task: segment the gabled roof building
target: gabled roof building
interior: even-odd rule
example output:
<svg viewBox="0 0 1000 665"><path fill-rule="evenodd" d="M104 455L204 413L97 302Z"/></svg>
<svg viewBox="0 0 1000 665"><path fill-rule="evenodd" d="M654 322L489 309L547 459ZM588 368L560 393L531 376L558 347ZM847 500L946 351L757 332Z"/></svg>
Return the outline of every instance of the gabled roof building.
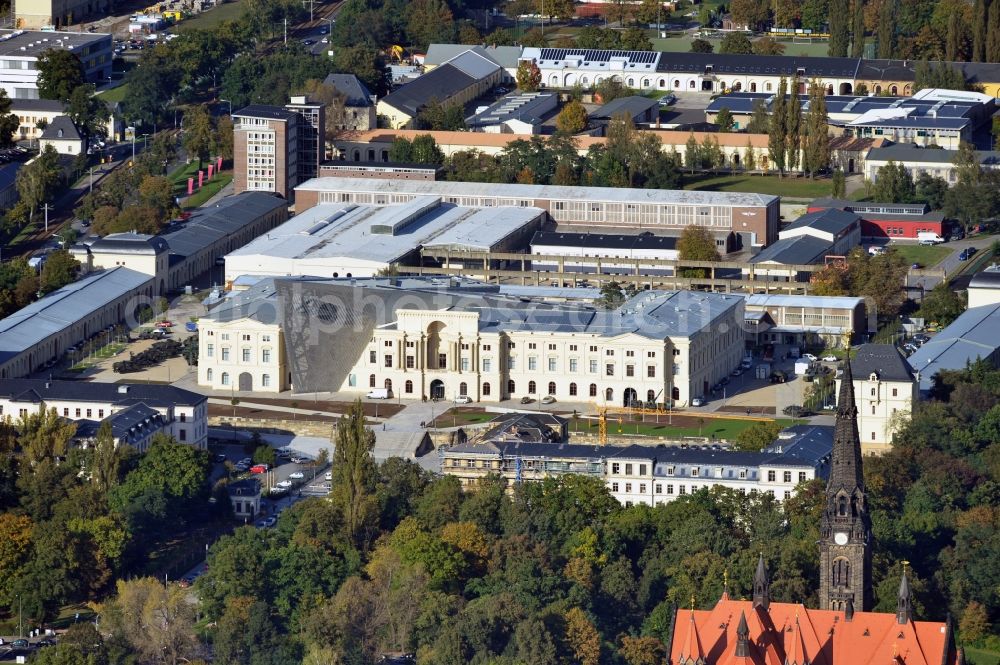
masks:
<svg viewBox="0 0 1000 665"><path fill-rule="evenodd" d="M207 445L207 400L205 396L169 385L145 384L121 384L93 382L28 379L0 379L0 416L10 416L16 420L26 415L52 409L61 417L76 421L84 421L84 433L89 432L94 423L111 418L113 434L116 438L132 445L145 445L156 431L164 431L180 442L203 448Z"/></svg>
<svg viewBox="0 0 1000 665"><path fill-rule="evenodd" d="M908 418L918 397L918 384L909 364L893 344L863 344L855 351L851 361L859 429L863 452L867 454L884 452L891 448L894 435Z"/></svg>
<svg viewBox="0 0 1000 665"><path fill-rule="evenodd" d="M441 64L410 83L404 84L378 101L378 114L385 117L391 128L406 128L411 126L422 111L433 101L443 106L463 105L479 97L502 81L506 71L491 58L473 49L469 48Z"/></svg>
<svg viewBox="0 0 1000 665"><path fill-rule="evenodd" d="M907 361L919 379L919 389L922 394L927 394L934 388L934 378L941 370L962 370L968 363L983 360L1000 367L1000 338L996 335L1000 327L1000 302L969 308L954 321L921 346Z"/></svg>

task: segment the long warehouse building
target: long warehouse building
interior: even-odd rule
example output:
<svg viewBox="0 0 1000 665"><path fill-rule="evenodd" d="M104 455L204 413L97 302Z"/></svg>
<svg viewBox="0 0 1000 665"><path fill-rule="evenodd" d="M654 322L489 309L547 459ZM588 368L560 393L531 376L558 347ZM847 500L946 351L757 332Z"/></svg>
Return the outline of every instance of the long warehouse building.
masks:
<svg viewBox="0 0 1000 665"><path fill-rule="evenodd" d="M296 203L299 211L324 203L349 203L371 205L399 205L420 196L438 196L445 202L469 207L491 207L504 206L541 208L563 230L572 231L576 227L611 229L627 229L631 232L651 231L661 234L679 235L685 228L693 225L704 226L712 232L722 251L726 249L728 233L739 236L744 247L767 245L778 239L780 197L758 194L644 189L433 181L410 181L394 179L314 178L296 187Z"/></svg>
<svg viewBox="0 0 1000 665"><path fill-rule="evenodd" d="M471 208L444 202L440 196L416 196L404 203L386 206L348 203L324 203L311 208L225 257L227 284L242 276L267 276L370 277L395 266L419 265L421 250L432 255L436 248L444 251L513 252L525 247L544 221L545 211L532 207L501 207Z"/></svg>

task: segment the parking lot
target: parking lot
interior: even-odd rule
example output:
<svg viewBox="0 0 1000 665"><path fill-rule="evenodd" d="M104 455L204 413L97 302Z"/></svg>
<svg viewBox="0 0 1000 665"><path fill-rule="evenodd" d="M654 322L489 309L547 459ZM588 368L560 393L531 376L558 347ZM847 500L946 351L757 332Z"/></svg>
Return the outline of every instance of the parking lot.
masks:
<svg viewBox="0 0 1000 665"><path fill-rule="evenodd" d="M0 639L0 662L17 662L19 657L29 658L38 649L47 646L56 645L56 635L44 635L39 637L11 638L4 638Z"/></svg>
<svg viewBox="0 0 1000 665"><path fill-rule="evenodd" d="M292 495L327 493L328 485L324 488L324 478L330 466L318 467L313 464L315 454L284 447L278 447L275 466L262 473L252 473L251 469L255 466L243 445L214 441L210 438L210 447L216 466L213 476L222 477L228 469L227 464L232 465L236 473L259 478L264 489L265 496L269 494L276 500L286 498Z"/></svg>

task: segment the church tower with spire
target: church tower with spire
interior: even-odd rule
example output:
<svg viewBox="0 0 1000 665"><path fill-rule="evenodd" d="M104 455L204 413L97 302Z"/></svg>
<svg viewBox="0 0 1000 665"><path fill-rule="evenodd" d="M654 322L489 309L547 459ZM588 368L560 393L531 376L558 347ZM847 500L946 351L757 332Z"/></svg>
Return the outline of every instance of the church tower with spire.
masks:
<svg viewBox="0 0 1000 665"><path fill-rule="evenodd" d="M850 358L844 364L844 372L839 392L829 479L826 492L826 505L820 527L820 609L841 611L851 610L866 611L871 609L871 559L872 553L871 520L867 505L862 468L862 458Z"/></svg>

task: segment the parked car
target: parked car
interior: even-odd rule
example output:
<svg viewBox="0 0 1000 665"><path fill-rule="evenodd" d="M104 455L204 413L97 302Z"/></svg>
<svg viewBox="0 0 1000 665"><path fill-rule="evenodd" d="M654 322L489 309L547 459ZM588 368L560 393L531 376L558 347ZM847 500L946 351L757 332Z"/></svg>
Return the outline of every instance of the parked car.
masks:
<svg viewBox="0 0 1000 665"><path fill-rule="evenodd" d="M914 270L918 270L922 268L922 264L918 263L912 263L910 267Z"/></svg>
<svg viewBox="0 0 1000 665"><path fill-rule="evenodd" d="M472 402L472 398L467 395L461 395L455 398L455 402L458 404L468 404Z"/></svg>
<svg viewBox="0 0 1000 665"><path fill-rule="evenodd" d="M222 463L226 461L226 455L224 454L217 454L215 458L216 463Z"/></svg>
<svg viewBox="0 0 1000 665"><path fill-rule="evenodd" d="M304 474L300 471L297 471L290 474L289 475L289 479L293 479L297 480L302 479L304 478Z"/></svg>
<svg viewBox="0 0 1000 665"><path fill-rule="evenodd" d="M699 407L704 406L706 402L702 397L696 397L691 400L691 406L695 407Z"/></svg>
<svg viewBox="0 0 1000 665"><path fill-rule="evenodd" d="M327 472L324 477L324 480L330 482L328 481L332 481L332 472Z"/></svg>
<svg viewBox="0 0 1000 665"><path fill-rule="evenodd" d="M275 487L288 489L292 487L293 483L289 480L285 480L279 482L275 484Z"/></svg>
<svg viewBox="0 0 1000 665"><path fill-rule="evenodd" d="M659 99L658 103L660 107L664 107L669 106L675 103L677 99L673 93L668 93Z"/></svg>
<svg viewBox="0 0 1000 665"><path fill-rule="evenodd" d="M300 455L294 455L290 457L290 462L297 464L301 464L307 462L308 460L307 458Z"/></svg>
<svg viewBox="0 0 1000 665"><path fill-rule="evenodd" d="M195 322L190 322L190 321L185 324L185 328L187 332L197 332L198 330L197 323Z"/></svg>
<svg viewBox="0 0 1000 665"><path fill-rule="evenodd" d="M520 403L523 404L530 404L533 400L531 397L525 396L521 398Z"/></svg>
<svg viewBox="0 0 1000 665"><path fill-rule="evenodd" d="M275 486L270 489L270 495L282 495L288 491L288 487L285 487L278 485Z"/></svg>
<svg viewBox="0 0 1000 665"><path fill-rule="evenodd" d="M744 371L742 367L738 367L732 371L731 376L736 377L741 376L743 372Z"/></svg>
<svg viewBox="0 0 1000 665"><path fill-rule="evenodd" d="M822 361L825 362L837 362L839 359L835 356L831 355L827 355L823 357L822 356Z"/></svg>
<svg viewBox="0 0 1000 665"><path fill-rule="evenodd" d="M271 527L275 525L277 521L277 518L273 516L268 516L270 517L265 518L264 523L265 523L265 527Z"/></svg>
<svg viewBox="0 0 1000 665"><path fill-rule="evenodd" d="M269 470L269 466L266 464L256 464L252 466L249 469L252 474L261 474L265 473Z"/></svg>
<svg viewBox="0 0 1000 665"><path fill-rule="evenodd" d="M810 353L806 353L801 355L801 357L806 359L812 362L816 362L818 359L816 356Z"/></svg>
<svg viewBox="0 0 1000 665"><path fill-rule="evenodd" d="M551 404L556 402L556 398L554 396L550 395L545 395L547 396L542 397L541 402L543 404Z"/></svg>
<svg viewBox="0 0 1000 665"><path fill-rule="evenodd" d="M170 328L174 326L173 322L172 322L168 320L164 320L156 323L155 322L155 327L168 328Z"/></svg>
<svg viewBox="0 0 1000 665"><path fill-rule="evenodd" d="M16 639L11 642L11 646L16 649L30 648L30 644L28 640L23 638L21 639Z"/></svg>
<svg viewBox="0 0 1000 665"><path fill-rule="evenodd" d="M744 359L741 363L741 368L745 370L747 370L751 369L753 365L753 361L748 359Z"/></svg>

